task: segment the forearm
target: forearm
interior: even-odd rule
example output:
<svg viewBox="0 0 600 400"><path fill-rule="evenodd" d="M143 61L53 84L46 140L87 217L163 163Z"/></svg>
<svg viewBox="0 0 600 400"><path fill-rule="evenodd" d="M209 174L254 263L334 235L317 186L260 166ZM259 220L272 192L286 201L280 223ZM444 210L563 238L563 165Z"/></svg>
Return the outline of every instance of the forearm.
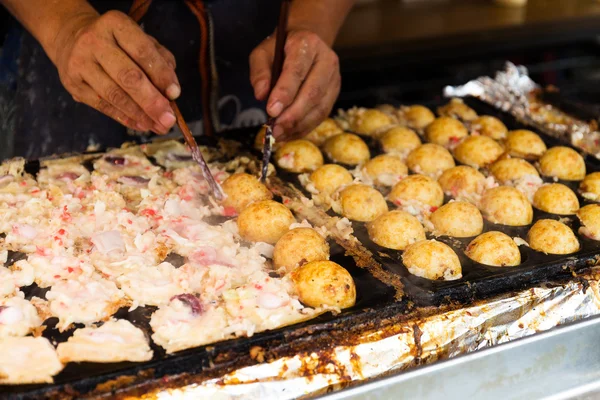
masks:
<svg viewBox="0 0 600 400"><path fill-rule="evenodd" d="M330 47L332 45L348 13L354 4L354 0L296 0L291 2L289 21L288 25L290 29L306 29L318 34Z"/></svg>
<svg viewBox="0 0 600 400"><path fill-rule="evenodd" d="M69 31L71 26L77 26L74 22L82 18L87 18L98 15L97 11L85 0L0 0L0 4L4 5L40 43L52 61L56 63L56 49L60 46L61 36L69 36L75 33Z"/></svg>

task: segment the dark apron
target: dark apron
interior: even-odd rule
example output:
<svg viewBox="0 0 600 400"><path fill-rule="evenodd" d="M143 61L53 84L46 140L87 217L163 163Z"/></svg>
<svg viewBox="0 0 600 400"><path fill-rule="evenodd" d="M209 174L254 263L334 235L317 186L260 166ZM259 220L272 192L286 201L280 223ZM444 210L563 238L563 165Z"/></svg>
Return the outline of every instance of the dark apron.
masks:
<svg viewBox="0 0 600 400"><path fill-rule="evenodd" d="M23 32L19 57L19 76L17 82L16 107L16 121L13 139L6 142L12 143L12 155L30 158L38 158L45 155L82 151L91 146L116 147L131 138L124 127L109 118L85 105L74 102L70 94L62 87L56 69L40 46L30 34ZM266 121L265 104L255 100L249 78L248 58L251 51L273 31L276 23L279 0L218 0L206 2L214 22L215 61L219 77L219 90L218 111L221 129L257 125ZM144 30L155 38L175 55L177 63L177 74L183 90L178 105L195 134L202 134L201 84L198 68L199 36L200 32L197 20L181 0L155 0L143 20ZM111 9L127 12L132 1L91 1L101 13Z"/></svg>

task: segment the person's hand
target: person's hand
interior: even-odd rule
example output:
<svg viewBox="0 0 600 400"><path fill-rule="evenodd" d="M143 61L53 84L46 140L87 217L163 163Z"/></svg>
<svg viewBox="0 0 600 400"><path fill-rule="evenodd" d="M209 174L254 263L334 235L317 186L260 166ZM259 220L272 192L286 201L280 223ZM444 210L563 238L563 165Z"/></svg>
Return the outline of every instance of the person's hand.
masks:
<svg viewBox="0 0 600 400"><path fill-rule="evenodd" d="M340 90L341 82L338 57L332 49L316 34L306 30L293 30L288 33L285 49L285 59L281 75L268 99L267 110L270 116L277 118L273 133L277 139L288 140L299 137L311 131L329 115ZM269 92L271 76L271 68L274 56L275 34L256 47L250 55L250 78L257 100L265 100Z"/></svg>
<svg viewBox="0 0 600 400"><path fill-rule="evenodd" d="M102 15L94 14L85 15L75 18L60 31L57 37L55 54L51 57L57 66L62 84L76 101L85 103L128 127L136 130L151 131L164 135L173 126L176 120L168 100L177 98L180 93L180 87L175 72L175 57L153 38L145 33L133 20L121 12L111 11Z"/></svg>

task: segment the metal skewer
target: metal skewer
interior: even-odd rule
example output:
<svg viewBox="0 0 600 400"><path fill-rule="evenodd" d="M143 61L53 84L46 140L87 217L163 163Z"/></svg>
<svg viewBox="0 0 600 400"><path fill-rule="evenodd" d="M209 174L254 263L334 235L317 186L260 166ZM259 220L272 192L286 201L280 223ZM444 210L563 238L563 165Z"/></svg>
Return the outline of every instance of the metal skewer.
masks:
<svg viewBox="0 0 600 400"><path fill-rule="evenodd" d="M272 73L270 85L269 96L276 84L281 74L284 60L284 48L287 35L287 27L289 11L291 0L282 0L277 28L274 58L272 66ZM263 147L263 156L261 176L261 181L264 182L267 176L269 160L271 158L273 142L273 128L275 124L275 118L270 118L265 125L266 130Z"/></svg>
<svg viewBox="0 0 600 400"><path fill-rule="evenodd" d="M225 196L221 187L212 174L199 149L197 144L178 107L174 101L172 101L171 106L176 116L178 126L182 132L185 140L190 149L192 157L198 164L200 167L204 178L208 183L215 199L219 201L223 200Z"/></svg>

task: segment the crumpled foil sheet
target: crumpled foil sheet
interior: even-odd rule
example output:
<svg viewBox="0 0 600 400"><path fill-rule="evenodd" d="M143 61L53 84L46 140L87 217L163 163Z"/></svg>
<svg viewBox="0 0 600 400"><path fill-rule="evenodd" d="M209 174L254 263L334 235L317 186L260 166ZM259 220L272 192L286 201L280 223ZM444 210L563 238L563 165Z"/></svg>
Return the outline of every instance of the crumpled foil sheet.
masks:
<svg viewBox="0 0 600 400"><path fill-rule="evenodd" d="M220 378L156 393L151 397L159 399L193 399L200 398L223 399L290 399L322 393L328 389L378 376L382 374L405 369L489 347L523 337L567 323L600 314L600 277L592 275L561 285L544 286L525 290L511 296L500 297L455 310L419 319L410 320L390 329L363 333L357 345L336 347L324 357L317 352L278 359L272 362L241 368Z"/></svg>
<svg viewBox="0 0 600 400"><path fill-rule="evenodd" d="M523 66L516 66L508 61L504 70L497 72L494 78L488 77L480 77L461 86L447 86L444 90L445 97L460 97L473 96L503 111L510 113L521 122L531 126L551 136L561 139L570 143L575 147L600 159L600 133L597 129L597 124L579 120L565 113L556 107L541 101L535 93L540 90L539 86L529 78L527 69Z"/></svg>

